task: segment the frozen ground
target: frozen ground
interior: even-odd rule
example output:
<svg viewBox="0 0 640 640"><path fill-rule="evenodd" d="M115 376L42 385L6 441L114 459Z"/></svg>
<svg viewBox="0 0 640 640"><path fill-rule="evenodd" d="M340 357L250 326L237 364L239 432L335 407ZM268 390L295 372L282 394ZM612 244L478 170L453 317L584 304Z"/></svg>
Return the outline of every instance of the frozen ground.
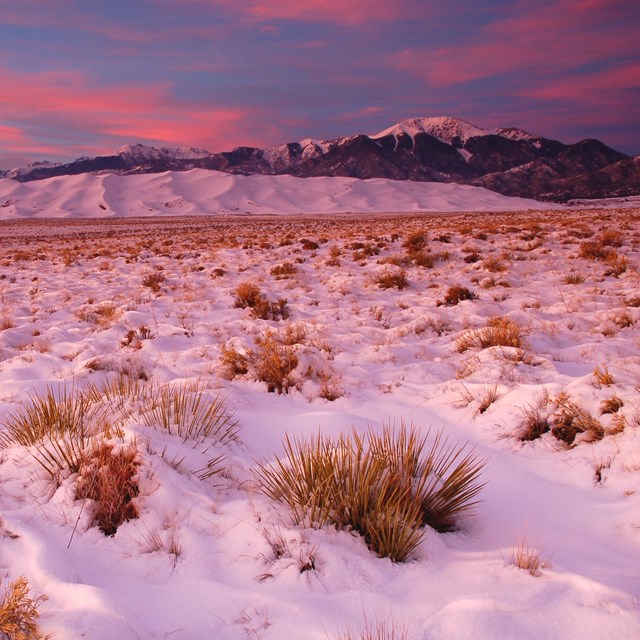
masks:
<svg viewBox="0 0 640 640"><path fill-rule="evenodd" d="M34 593L49 597L41 606L40 629L58 639L336 639L350 628L353 636L383 620L413 640L640 638L640 362L639 211L631 210L580 211L359 217L179 218L90 221L20 221L0 223L0 422L7 423L48 387L72 393L122 377L139 381L141 397L163 384L197 383L212 396L219 395L238 418L238 441L225 446L224 472L201 481L197 474L210 455L144 422L137 413L109 417L123 429L113 443L134 442L139 458L137 517L122 524L111 538L91 524L92 501L77 498L78 475L64 470L52 477L38 464L35 448L5 444L0 460L1 567L7 581L25 575ZM408 562L396 564L374 555L355 533L295 526L287 509L259 492L251 475L258 462L282 454L283 437L374 430L403 421L426 433L441 429L454 441L467 442L487 460L478 510L453 533L429 531ZM267 335L296 355L298 365L287 377L288 393L270 393L253 366L234 377L232 358L253 353ZM562 392L602 430L578 434L571 445L550 432L523 442L523 423L535 405L558 427L558 397ZM289 318L261 319L234 304L237 285L254 283L270 303L285 298ZM493 317L509 318L522 332L523 347L463 345ZM543 563L534 576L513 562L522 545ZM447 293L454 284L466 287L477 297L447 305ZM407 288L381 288L382 276L398 276L404 271Z"/></svg>

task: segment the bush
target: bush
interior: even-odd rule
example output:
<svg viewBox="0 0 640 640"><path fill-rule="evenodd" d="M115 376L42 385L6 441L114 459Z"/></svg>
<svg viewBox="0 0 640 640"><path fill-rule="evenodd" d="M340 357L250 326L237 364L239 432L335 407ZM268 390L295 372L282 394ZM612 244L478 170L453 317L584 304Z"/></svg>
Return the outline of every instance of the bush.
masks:
<svg viewBox="0 0 640 640"><path fill-rule="evenodd" d="M23 575L14 581L4 590L0 603L0 638L7 640L37 640L42 637L37 631L38 607L48 599L43 595L33 597L27 580Z"/></svg>
<svg viewBox="0 0 640 640"><path fill-rule="evenodd" d="M387 270L375 277L375 281L381 289L396 288L400 290L404 289L408 287L408 283L406 270L401 269L395 271Z"/></svg>
<svg viewBox="0 0 640 640"><path fill-rule="evenodd" d="M76 497L83 500L88 499L93 500L93 524L97 525L104 534L110 536L114 535L121 523L138 517L138 511L133 501L139 492L136 476L138 467L137 452L133 444L115 451L113 446L104 441L96 445L84 456L80 466L79 476L76 488Z"/></svg>
<svg viewBox="0 0 640 640"><path fill-rule="evenodd" d="M372 551L395 562L404 561L420 543L424 535L423 525L429 525L439 531L452 531L461 519L472 511L476 504L474 499L483 486L477 481L485 463L471 453L465 453L465 446L449 445L438 432L430 449L425 451L426 438L420 438L416 430L403 425L398 432L386 426L381 436L369 432L363 437L354 431L335 440L319 435L306 440L291 440L287 437L284 444L286 459L276 459L275 464L263 464L256 473L260 489L268 496L289 506L296 522L318 527L331 524L340 529L354 530L361 534Z"/></svg>
<svg viewBox="0 0 640 640"><path fill-rule="evenodd" d="M456 345L457 351L461 353L466 351L471 348L478 348L483 349L495 346L502 346L519 348L521 349L525 347L523 330L518 323L507 317L493 317L488 320L487 326L479 329L474 329L466 332L457 340Z"/></svg>
<svg viewBox="0 0 640 640"><path fill-rule="evenodd" d="M293 346L281 343L272 332L268 331L262 336L255 337L257 350L251 353L250 358L255 368L256 378L266 383L269 392L286 393L293 384L290 375L298 365L298 359Z"/></svg>
<svg viewBox="0 0 640 640"><path fill-rule="evenodd" d="M460 285L453 285L447 289L444 300L444 304L451 306L457 305L460 301L477 299L477 296L469 289Z"/></svg>

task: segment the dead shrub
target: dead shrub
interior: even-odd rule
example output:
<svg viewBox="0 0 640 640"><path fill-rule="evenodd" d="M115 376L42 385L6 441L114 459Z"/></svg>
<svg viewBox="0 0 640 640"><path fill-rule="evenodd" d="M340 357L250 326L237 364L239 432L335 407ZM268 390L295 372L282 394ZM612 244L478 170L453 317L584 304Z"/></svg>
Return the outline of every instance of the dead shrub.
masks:
<svg viewBox="0 0 640 640"><path fill-rule="evenodd" d="M296 275L297 271L296 267L289 261L286 261L281 264L275 266L271 268L270 272L273 277L277 280L288 279L293 277Z"/></svg>
<svg viewBox="0 0 640 640"><path fill-rule="evenodd" d="M488 319L487 326L482 328L469 330L457 339L456 344L456 348L458 352L462 353L471 348L485 349L494 346L502 346L513 347L521 349L525 348L524 332L521 326L515 321L507 317L494 317Z"/></svg>
<svg viewBox="0 0 640 640"><path fill-rule="evenodd" d="M165 282L166 278L162 273L158 272L155 272L144 275L142 282L143 286L148 288L155 293L159 293L161 290L161 284Z"/></svg>
<svg viewBox="0 0 640 640"><path fill-rule="evenodd" d="M256 350L250 353L250 360L255 370L255 374L257 379L266 383L269 392L287 393L289 388L294 385L291 374L298 365L298 359L293 347L280 342L272 331L267 331L264 335L255 337Z"/></svg>
<svg viewBox="0 0 640 640"><path fill-rule="evenodd" d="M374 279L375 283L382 289L386 289L395 288L401 290L408 287L407 271L403 269L398 270L387 270L377 275Z"/></svg>
<svg viewBox="0 0 640 640"><path fill-rule="evenodd" d="M566 392L560 392L553 400L555 407L553 414L553 423L552 432L555 437L569 445L573 445L577 436L585 433L587 442L591 442L601 440L605 434L604 428L601 423L588 412L571 400Z"/></svg>
<svg viewBox="0 0 640 640"><path fill-rule="evenodd" d="M402 246L406 249L408 254L414 254L421 251L426 247L428 239L427 233L424 231L415 231L410 234L404 241Z"/></svg>
<svg viewBox="0 0 640 640"><path fill-rule="evenodd" d="M549 394L545 391L540 396L536 398L532 404L524 408L520 408L521 416L517 437L520 441L527 442L535 440L539 438L551 429L550 418L551 412Z"/></svg>
<svg viewBox="0 0 640 640"><path fill-rule="evenodd" d="M617 412L624 406L624 402L618 397L614 395L610 398L604 400L600 402L601 415L618 413Z"/></svg>
<svg viewBox="0 0 640 640"><path fill-rule="evenodd" d="M21 576L4 588L0 602L0 637L6 640L38 640L42 637L38 631L37 622L39 615L38 607L48 599L46 595L33 596L28 582L25 576ZM0 588L3 583L0 579Z"/></svg>
<svg viewBox="0 0 640 640"><path fill-rule="evenodd" d="M238 376L247 374L249 367L249 360L246 353L242 353L232 347L223 344L220 348L221 351L220 362L223 368L223 377L229 381Z"/></svg>
<svg viewBox="0 0 640 640"><path fill-rule="evenodd" d="M253 283L249 282L242 282L234 290L235 297L234 302L234 308L254 308L263 297L262 293L259 287Z"/></svg>
<svg viewBox="0 0 640 640"><path fill-rule="evenodd" d="M586 278L583 274L576 273L572 273L566 275L563 279L563 283L569 285L577 285L581 284L585 282Z"/></svg>
<svg viewBox="0 0 640 640"><path fill-rule="evenodd" d="M482 266L488 271L492 273L503 272L507 269L503 262L499 257L495 256L488 256L482 261Z"/></svg>
<svg viewBox="0 0 640 640"><path fill-rule="evenodd" d="M612 374L610 373L606 364L603 364L602 367L598 366L594 369L593 375L595 380L598 385L604 386L608 386L614 384L614 379Z"/></svg>
<svg viewBox="0 0 640 640"><path fill-rule="evenodd" d="M137 475L139 463L135 446L131 445L114 450L114 446L103 441L94 445L81 461L76 488L76 499L92 500L92 524L97 525L106 536L113 536L123 522L137 518L138 512L134 502L139 493Z"/></svg>
<svg viewBox="0 0 640 640"><path fill-rule="evenodd" d="M581 243L579 247L579 257L592 260L606 260L613 253L611 249L604 246L601 242L596 240L597 241L586 241Z"/></svg>
<svg viewBox="0 0 640 640"><path fill-rule="evenodd" d="M460 302L466 300L474 300L478 298L471 290L466 287L459 285L453 285L448 288L445 294L444 303L439 302L438 304L444 304L448 306L455 306Z"/></svg>

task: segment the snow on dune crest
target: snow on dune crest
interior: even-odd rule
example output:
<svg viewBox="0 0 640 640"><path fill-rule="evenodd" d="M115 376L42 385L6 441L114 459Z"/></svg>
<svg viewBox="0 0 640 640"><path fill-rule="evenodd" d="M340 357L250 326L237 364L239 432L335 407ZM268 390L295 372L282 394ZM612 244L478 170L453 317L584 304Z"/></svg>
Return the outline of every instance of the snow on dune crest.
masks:
<svg viewBox="0 0 640 640"><path fill-rule="evenodd" d="M407 212L503 211L553 208L549 205L528 199L507 197L482 188L454 184L396 181L381 179L361 180L343 177L298 178L290 176L239 175L196 169L184 172L123 176L113 174L64 176L20 184L12 180L0 180L0 218L41 218L132 217L170 215L210 215L235 213L262 214Z"/></svg>

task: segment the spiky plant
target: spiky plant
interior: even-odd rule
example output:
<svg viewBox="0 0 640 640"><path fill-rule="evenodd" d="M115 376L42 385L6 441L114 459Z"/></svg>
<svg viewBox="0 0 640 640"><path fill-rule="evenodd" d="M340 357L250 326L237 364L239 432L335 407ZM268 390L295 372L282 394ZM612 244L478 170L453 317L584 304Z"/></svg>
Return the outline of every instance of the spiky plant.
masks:
<svg viewBox="0 0 640 640"><path fill-rule="evenodd" d="M287 435L284 442L285 458L276 458L274 463L261 465L256 472L259 487L267 495L288 505L296 522L318 527L331 524L340 529L352 529L360 533L374 553L398 562L405 560L420 543L424 535L423 526L428 524L440 532L455 529L461 518L471 513L477 503L475 499L483 485L478 480L485 463L464 446L450 444L438 431L430 448L424 454L428 435L421 438L415 428L402 424L398 431L386 425L381 436L370 431L363 436L354 431L335 440L319 435L292 441Z"/></svg>
<svg viewBox="0 0 640 640"><path fill-rule="evenodd" d="M238 422L233 411L228 409L223 398L219 396L211 396L202 385L181 384L160 386L150 390L149 395L141 400L140 411L142 421L145 425L178 437L185 443L192 443L192 447L205 454L217 445L225 446L238 438ZM221 472L226 455L220 452L208 460L205 467L197 472L202 480Z"/></svg>
<svg viewBox="0 0 640 640"><path fill-rule="evenodd" d="M27 406L6 418L4 422L5 430L0 435L0 447L4 448L16 444L29 447L34 458L50 476L55 477L61 470L68 469L72 472L77 472L82 454L93 439L106 426L105 410L91 401L86 395L73 388L62 386L55 389L48 386L44 394L35 394L30 397L30 402Z"/></svg>

